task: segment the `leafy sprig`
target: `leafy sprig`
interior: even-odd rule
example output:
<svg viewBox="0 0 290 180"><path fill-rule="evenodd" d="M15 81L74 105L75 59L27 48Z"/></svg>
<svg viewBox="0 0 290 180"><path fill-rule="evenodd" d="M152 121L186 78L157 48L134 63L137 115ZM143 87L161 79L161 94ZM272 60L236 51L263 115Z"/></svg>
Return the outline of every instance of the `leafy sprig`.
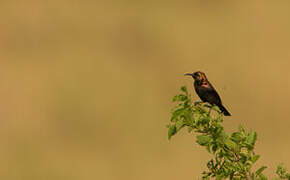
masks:
<svg viewBox="0 0 290 180"><path fill-rule="evenodd" d="M187 127L189 133L194 132L196 135L196 141L200 146L204 146L208 152L212 154L213 158L207 162L207 170L202 173L203 180L214 178L218 180L224 179L239 180L243 179L248 180L268 180L262 172L268 167L262 166L255 171L251 167L256 163L260 156L254 152L254 149L257 138L257 133L253 131L246 131L241 124L237 131L230 134L226 133L222 125L223 119L223 115L217 106L212 106L205 103L193 103L191 96L188 92L186 86L181 86L181 93L173 97L173 102L177 103L176 107L172 110L171 122L168 126L168 139L170 139L183 128ZM276 172L278 179L286 179L290 180L290 174L288 173L283 165L279 165Z"/></svg>

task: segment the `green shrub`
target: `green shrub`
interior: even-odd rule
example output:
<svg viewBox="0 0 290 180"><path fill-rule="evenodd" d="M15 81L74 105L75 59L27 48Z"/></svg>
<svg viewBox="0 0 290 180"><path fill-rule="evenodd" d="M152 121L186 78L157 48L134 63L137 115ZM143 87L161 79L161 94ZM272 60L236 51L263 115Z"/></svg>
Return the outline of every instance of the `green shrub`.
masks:
<svg viewBox="0 0 290 180"><path fill-rule="evenodd" d="M257 139L257 133L253 131L247 131L240 125L237 131L230 134L226 133L222 125L223 119L223 115L217 106L211 106L206 103L193 103L192 99L185 86L181 87L182 93L173 97L173 102L177 102L176 107L172 110L171 122L168 126L168 138L170 139L183 128L187 127L189 133L196 133L196 142L201 146L205 147L207 151L213 155L213 158L206 163L207 170L202 173L202 179L205 180L212 178L219 180L223 179L238 180L267 180L267 178L262 172L268 167L262 166L256 170L251 169L255 162L256 163L260 156L254 152L255 143ZM290 179L290 174L288 173L283 165L279 165L276 172L278 177L272 180Z"/></svg>

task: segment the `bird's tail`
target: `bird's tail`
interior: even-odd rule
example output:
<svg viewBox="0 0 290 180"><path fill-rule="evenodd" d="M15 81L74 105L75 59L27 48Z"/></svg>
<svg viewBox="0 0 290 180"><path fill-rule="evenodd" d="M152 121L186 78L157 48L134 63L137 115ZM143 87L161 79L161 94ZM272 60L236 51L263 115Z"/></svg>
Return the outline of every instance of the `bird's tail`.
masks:
<svg viewBox="0 0 290 180"><path fill-rule="evenodd" d="M223 105L220 105L218 106L222 112L225 116L231 116L231 115L228 111Z"/></svg>

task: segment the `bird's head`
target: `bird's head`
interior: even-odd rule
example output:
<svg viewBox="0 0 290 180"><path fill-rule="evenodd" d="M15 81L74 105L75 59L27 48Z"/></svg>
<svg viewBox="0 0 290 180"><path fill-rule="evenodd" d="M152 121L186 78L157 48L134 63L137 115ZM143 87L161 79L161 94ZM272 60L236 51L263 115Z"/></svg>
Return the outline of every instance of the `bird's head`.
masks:
<svg viewBox="0 0 290 180"><path fill-rule="evenodd" d="M206 74L200 71L196 71L198 72L190 73L186 73L185 76L189 76L194 77L192 78L196 81L206 81L207 79L205 75Z"/></svg>

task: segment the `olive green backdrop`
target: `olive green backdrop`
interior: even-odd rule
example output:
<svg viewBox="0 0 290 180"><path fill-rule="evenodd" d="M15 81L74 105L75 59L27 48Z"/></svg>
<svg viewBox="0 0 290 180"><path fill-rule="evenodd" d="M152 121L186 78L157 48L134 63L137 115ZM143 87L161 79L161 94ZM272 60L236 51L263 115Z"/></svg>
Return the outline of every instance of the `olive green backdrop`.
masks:
<svg viewBox="0 0 290 180"><path fill-rule="evenodd" d="M42 0L13 1L1 0L0 6L0 179L14 180L152 180L199 179L201 173L206 167L206 163L211 156L195 143L195 138L184 131L168 142L166 125L169 121L172 106L171 98L179 92L180 86L186 84L193 93L192 79L182 76L186 72L201 70L205 72L220 94L226 106L233 116L225 118L225 130L232 132L241 124L258 132L257 152L261 155L258 165L264 164L270 167L264 173L272 176L278 163L283 162L290 169L289 113L290 91L290 20L290 2L281 0L273 1L247 1L213 0L177 1L117 1L59 0L46 1Z"/></svg>

